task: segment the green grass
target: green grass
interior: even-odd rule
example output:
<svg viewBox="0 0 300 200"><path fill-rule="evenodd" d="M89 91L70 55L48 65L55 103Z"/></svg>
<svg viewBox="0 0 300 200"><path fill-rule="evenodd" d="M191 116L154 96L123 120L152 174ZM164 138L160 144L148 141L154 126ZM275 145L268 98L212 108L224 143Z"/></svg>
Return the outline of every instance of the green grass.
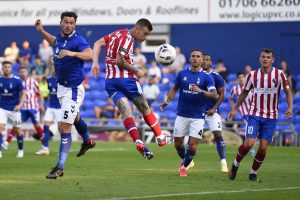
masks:
<svg viewBox="0 0 300 200"><path fill-rule="evenodd" d="M80 144L74 143L66 164L64 177L49 181L45 177L56 163L59 143L55 142L50 143L51 151L50 156L37 156L33 153L39 149L39 144L35 142L25 142L25 157L21 159L16 159L16 144L12 143L8 151L3 151L3 157L0 161L0 199L11 200L24 199L33 200L37 199L48 200L61 199L72 200L79 199L90 200L137 197L172 194L176 196L162 196L154 199L232 199L273 199L299 199L300 193L300 148L272 147L268 149L267 157L258 174L262 182L248 182L248 173L253 161L248 155L242 162L235 181L229 181L226 173L221 173L217 154L214 146L206 145L200 145L195 159L195 167L190 170L187 177L178 177L177 170L180 161L172 145L160 148L153 144L149 145L150 149L155 153L155 158L149 161L142 158L135 149L134 143L97 143L95 150L90 151L84 156L77 159L76 154ZM237 146L227 146L227 155L228 165L230 165L236 153Z"/></svg>

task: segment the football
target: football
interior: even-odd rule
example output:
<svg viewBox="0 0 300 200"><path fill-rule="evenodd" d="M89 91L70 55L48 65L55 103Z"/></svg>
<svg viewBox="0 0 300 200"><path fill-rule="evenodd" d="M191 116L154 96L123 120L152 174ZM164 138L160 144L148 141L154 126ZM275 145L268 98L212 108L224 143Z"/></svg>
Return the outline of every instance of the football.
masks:
<svg viewBox="0 0 300 200"><path fill-rule="evenodd" d="M155 52L155 58L158 63L162 65L169 65L173 63L176 57L176 51L174 47L169 44L163 44L159 46L158 47Z"/></svg>

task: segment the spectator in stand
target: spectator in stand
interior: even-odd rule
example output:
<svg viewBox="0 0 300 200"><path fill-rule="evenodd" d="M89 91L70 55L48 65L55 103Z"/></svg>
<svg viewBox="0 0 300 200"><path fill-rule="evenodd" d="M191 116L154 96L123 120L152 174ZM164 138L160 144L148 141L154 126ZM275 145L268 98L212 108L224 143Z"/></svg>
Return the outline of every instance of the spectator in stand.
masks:
<svg viewBox="0 0 300 200"><path fill-rule="evenodd" d="M29 74L35 79L39 81L41 81L43 76L46 76L45 71L46 73L46 63L43 61L42 60L40 56L38 55L37 55L34 60L33 64L30 66L29 70Z"/></svg>
<svg viewBox="0 0 300 200"><path fill-rule="evenodd" d="M31 47L30 49L30 44L28 40L24 40L22 44L22 49L20 49L19 56L19 61L22 62L22 60L27 59L30 61L31 56L32 52Z"/></svg>
<svg viewBox="0 0 300 200"><path fill-rule="evenodd" d="M246 77L249 73L250 75L250 73L252 70L252 69L251 65L246 65L244 70Z"/></svg>
<svg viewBox="0 0 300 200"><path fill-rule="evenodd" d="M141 52L141 49L140 48L136 48L134 51L133 64L135 67L143 69L146 68L147 59L146 58Z"/></svg>
<svg viewBox="0 0 300 200"><path fill-rule="evenodd" d="M148 82L143 88L144 97L145 97L147 101L149 106L151 107L151 104L156 101L159 95L160 91L159 87L155 84L155 76L151 76L148 78Z"/></svg>
<svg viewBox="0 0 300 200"><path fill-rule="evenodd" d="M227 76L226 78L227 74L227 69L224 62L222 61L224 60L218 60L214 70L216 72L220 75L221 75L224 80L226 81L227 79L226 80Z"/></svg>
<svg viewBox="0 0 300 200"><path fill-rule="evenodd" d="M4 60L9 61L13 63L16 63L17 59L19 55L19 47L18 49L16 41L12 41L10 46L5 48L4 53Z"/></svg>
<svg viewBox="0 0 300 200"><path fill-rule="evenodd" d="M159 67L158 68L157 63L154 59L153 61L152 59L150 67L148 70L148 76L150 77L154 77L154 83L159 83L161 78L161 71Z"/></svg>
<svg viewBox="0 0 300 200"><path fill-rule="evenodd" d="M41 58L42 61L46 63L50 62L49 61L49 58L52 58L53 54L53 49L49 44L47 40L43 39L42 43L39 45L39 49L38 54Z"/></svg>
<svg viewBox="0 0 300 200"><path fill-rule="evenodd" d="M292 92L294 92L294 81L291 75L291 73L287 65L287 61L285 60L281 60L280 65L280 67L279 67L284 73L287 79L289 85Z"/></svg>
<svg viewBox="0 0 300 200"><path fill-rule="evenodd" d="M139 83L142 84L146 82L146 79L148 71L146 66L147 60L145 56L141 53L141 49L140 48L136 48L134 51L133 62L133 66L137 68L142 70L143 71L145 75L143 77L139 78Z"/></svg>
<svg viewBox="0 0 300 200"><path fill-rule="evenodd" d="M118 114L116 113L118 112L114 105L113 106L113 102L111 98L107 98L106 102L108 103L106 105L101 107L97 106L94 107L94 111L96 116L96 118L108 119L112 119L116 118ZM99 125L103 125L103 124L102 120Z"/></svg>
<svg viewBox="0 0 300 200"><path fill-rule="evenodd" d="M169 73L173 73L176 74L181 70L182 70L186 62L186 60L185 56L181 53L181 49L177 46L176 48L175 46L176 54L176 58L173 64L172 64L168 66L163 68L162 70L163 74Z"/></svg>

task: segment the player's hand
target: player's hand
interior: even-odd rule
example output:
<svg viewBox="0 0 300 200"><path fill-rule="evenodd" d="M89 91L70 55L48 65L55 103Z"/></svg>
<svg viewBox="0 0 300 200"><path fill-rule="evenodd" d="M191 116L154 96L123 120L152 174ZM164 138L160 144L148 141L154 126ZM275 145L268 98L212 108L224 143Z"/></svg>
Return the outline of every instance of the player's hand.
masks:
<svg viewBox="0 0 300 200"><path fill-rule="evenodd" d="M235 116L236 112L236 110L232 109L230 113L228 114L227 119L228 121L232 121L234 116Z"/></svg>
<svg viewBox="0 0 300 200"><path fill-rule="evenodd" d="M165 102L161 104L160 105L160 110L163 111L164 109L164 108L169 104Z"/></svg>
<svg viewBox="0 0 300 200"><path fill-rule="evenodd" d="M285 118L289 119L290 118L292 117L292 109L290 109L288 108L285 113Z"/></svg>
<svg viewBox="0 0 300 200"><path fill-rule="evenodd" d="M96 78L98 75L99 77L100 72L100 68L98 64L93 64L91 69L90 74Z"/></svg>
<svg viewBox="0 0 300 200"><path fill-rule="evenodd" d="M189 90L193 91L194 92L200 93L201 91L201 89L195 84L190 84L189 86Z"/></svg>
<svg viewBox="0 0 300 200"><path fill-rule="evenodd" d="M137 69L137 72L136 70L135 74L137 77L138 78L142 78L140 77L144 76L144 74L145 74L143 70L139 69Z"/></svg>
<svg viewBox="0 0 300 200"><path fill-rule="evenodd" d="M207 115L210 116L211 116L217 111L215 109L211 109L207 111Z"/></svg>
<svg viewBox="0 0 300 200"><path fill-rule="evenodd" d="M38 32L42 32L43 30L43 25L40 19L39 19L35 21L35 25Z"/></svg>
<svg viewBox="0 0 300 200"><path fill-rule="evenodd" d="M16 112L21 111L19 110L23 107L20 105L16 105L14 108L15 113Z"/></svg>
<svg viewBox="0 0 300 200"><path fill-rule="evenodd" d="M74 57L76 53L76 52L71 51L67 50L61 50L59 54L59 58L62 58L66 56Z"/></svg>

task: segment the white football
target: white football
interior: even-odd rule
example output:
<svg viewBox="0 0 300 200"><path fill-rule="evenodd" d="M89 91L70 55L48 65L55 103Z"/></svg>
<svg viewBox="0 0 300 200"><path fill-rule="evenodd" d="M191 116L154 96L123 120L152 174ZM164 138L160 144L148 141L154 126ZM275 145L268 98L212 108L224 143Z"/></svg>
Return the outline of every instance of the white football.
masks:
<svg viewBox="0 0 300 200"><path fill-rule="evenodd" d="M158 63L162 65L168 65L172 64L175 60L176 56L176 51L174 47L168 44L162 44L156 49L155 54L155 58Z"/></svg>

